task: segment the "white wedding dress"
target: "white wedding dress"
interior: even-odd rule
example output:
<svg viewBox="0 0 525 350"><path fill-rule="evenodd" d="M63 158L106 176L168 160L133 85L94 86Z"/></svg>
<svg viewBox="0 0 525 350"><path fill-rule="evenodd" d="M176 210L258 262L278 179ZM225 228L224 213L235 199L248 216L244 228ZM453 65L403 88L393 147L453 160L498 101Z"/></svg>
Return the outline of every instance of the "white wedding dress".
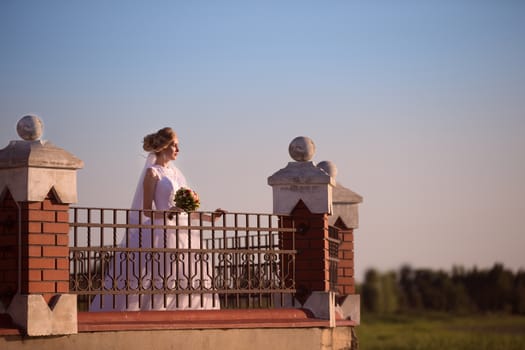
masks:
<svg viewBox="0 0 525 350"><path fill-rule="evenodd" d="M208 265L209 257L207 253L169 251L136 252L116 252L109 264L103 283L106 291L111 289L114 282L118 289L128 289L137 291L127 295L121 294L114 295L108 294L95 296L90 305L89 311L134 311L157 310L210 309L220 309L218 295L212 293L212 272ZM200 232L183 229L144 228L140 229L130 229L119 246L125 248L156 248L201 249ZM177 168L148 164L145 168L151 167L159 178L156 185L154 197L154 210L167 210L173 206L173 194L181 187L186 187L185 178ZM154 225L167 225L188 226L188 214L181 213L172 219L155 219ZM150 219L143 216L141 222L146 225L150 225ZM143 174L139 182L139 188L143 179ZM151 159L147 162L152 163Z"/></svg>

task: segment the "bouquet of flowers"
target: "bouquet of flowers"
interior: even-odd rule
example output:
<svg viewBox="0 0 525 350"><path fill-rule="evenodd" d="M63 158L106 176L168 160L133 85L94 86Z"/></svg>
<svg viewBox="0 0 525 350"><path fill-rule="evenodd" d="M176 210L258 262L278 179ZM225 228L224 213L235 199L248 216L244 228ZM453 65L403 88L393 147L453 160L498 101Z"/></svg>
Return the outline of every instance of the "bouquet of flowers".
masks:
<svg viewBox="0 0 525 350"><path fill-rule="evenodd" d="M182 187L176 191L174 198L174 202L177 207L187 212L191 212L196 210L200 206L200 202L198 194L194 191L188 188Z"/></svg>

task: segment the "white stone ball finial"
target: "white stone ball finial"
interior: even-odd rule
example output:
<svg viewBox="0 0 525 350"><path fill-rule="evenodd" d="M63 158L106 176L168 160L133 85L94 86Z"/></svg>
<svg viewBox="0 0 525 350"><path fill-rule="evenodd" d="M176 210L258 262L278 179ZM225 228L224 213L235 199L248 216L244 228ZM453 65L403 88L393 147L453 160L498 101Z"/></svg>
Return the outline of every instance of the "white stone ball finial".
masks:
<svg viewBox="0 0 525 350"><path fill-rule="evenodd" d="M292 158L296 161L301 162L310 161L313 157L315 153L315 144L309 137L299 136L292 140L289 146L289 153Z"/></svg>
<svg viewBox="0 0 525 350"><path fill-rule="evenodd" d="M43 125L42 121L38 116L34 115L26 115L19 120L17 124L17 132L20 137L24 140L29 141L34 141L39 139L42 135L43 129Z"/></svg>
<svg viewBox="0 0 525 350"><path fill-rule="evenodd" d="M337 177L337 173L338 171L336 165L331 161L322 161L317 164L317 167L323 170L330 176L335 179Z"/></svg>

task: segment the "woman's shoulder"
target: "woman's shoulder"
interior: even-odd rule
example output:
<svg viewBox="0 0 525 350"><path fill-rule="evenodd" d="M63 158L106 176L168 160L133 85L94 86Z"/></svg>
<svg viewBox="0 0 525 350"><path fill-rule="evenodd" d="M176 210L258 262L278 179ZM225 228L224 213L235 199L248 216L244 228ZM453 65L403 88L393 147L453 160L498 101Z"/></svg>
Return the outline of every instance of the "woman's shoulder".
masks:
<svg viewBox="0 0 525 350"><path fill-rule="evenodd" d="M151 166L146 169L146 171L145 176L151 178L157 178L159 177L159 173L158 168L154 165Z"/></svg>

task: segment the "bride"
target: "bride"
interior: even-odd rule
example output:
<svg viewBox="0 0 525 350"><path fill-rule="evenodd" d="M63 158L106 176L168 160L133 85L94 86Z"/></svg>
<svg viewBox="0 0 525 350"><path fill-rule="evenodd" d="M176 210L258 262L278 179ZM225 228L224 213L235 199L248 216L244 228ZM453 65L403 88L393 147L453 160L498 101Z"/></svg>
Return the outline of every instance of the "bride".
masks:
<svg viewBox="0 0 525 350"><path fill-rule="evenodd" d="M145 252L122 251L116 252L108 267L103 283L103 290L111 290L115 287L120 290L133 290L135 294L110 294L96 295L90 305L90 311L127 311L197 309L219 309L218 295L212 293L212 273L207 265L208 258L206 254L183 251L174 251L169 249L201 249L200 233L186 229L142 228L132 228L125 236L119 248L146 248ZM134 196L131 213L129 218L130 224L155 225L162 226L166 225L187 226L191 219L192 214L184 213L181 208L174 206L173 198L176 191L182 187L186 187L186 181L183 175L171 162L176 159L179 152L178 137L171 128L166 127L144 137L143 149L149 153ZM203 220L213 220L211 215L195 214L201 216ZM220 217L224 211L218 209L213 217ZM149 248L169 248L166 250L146 250ZM162 293L163 290L177 293Z"/></svg>

